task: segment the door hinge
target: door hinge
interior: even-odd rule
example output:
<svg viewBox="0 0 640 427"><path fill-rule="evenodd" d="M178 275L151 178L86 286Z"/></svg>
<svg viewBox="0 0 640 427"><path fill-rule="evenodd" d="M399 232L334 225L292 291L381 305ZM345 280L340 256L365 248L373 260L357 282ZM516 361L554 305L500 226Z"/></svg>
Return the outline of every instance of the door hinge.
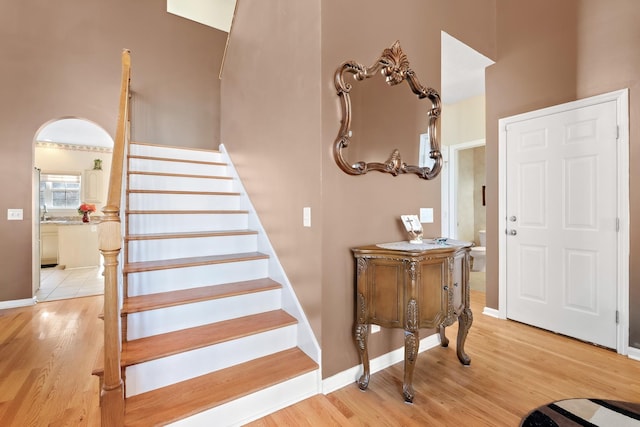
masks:
<svg viewBox="0 0 640 427"><path fill-rule="evenodd" d="M616 320L616 324L619 324L619 312L620 311L616 310L616 314L615 316Z"/></svg>
<svg viewBox="0 0 640 427"><path fill-rule="evenodd" d="M619 140L620 138L620 126L618 125L616 125L616 140Z"/></svg>
<svg viewBox="0 0 640 427"><path fill-rule="evenodd" d="M619 232L620 230L620 219L618 218L616 218L616 232Z"/></svg>

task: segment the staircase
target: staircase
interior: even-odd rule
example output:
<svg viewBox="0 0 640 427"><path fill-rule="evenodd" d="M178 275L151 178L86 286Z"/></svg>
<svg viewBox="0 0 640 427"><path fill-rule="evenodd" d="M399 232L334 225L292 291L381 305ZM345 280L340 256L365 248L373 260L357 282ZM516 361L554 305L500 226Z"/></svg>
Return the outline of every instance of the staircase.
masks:
<svg viewBox="0 0 640 427"><path fill-rule="evenodd" d="M125 426L177 425L182 426L240 425L318 393L320 384L319 349L309 325L223 147L221 151L195 150L131 142L127 156L126 187L122 273L123 294L121 314L122 338L121 368L125 386ZM101 377L103 370L101 359L93 373Z"/></svg>

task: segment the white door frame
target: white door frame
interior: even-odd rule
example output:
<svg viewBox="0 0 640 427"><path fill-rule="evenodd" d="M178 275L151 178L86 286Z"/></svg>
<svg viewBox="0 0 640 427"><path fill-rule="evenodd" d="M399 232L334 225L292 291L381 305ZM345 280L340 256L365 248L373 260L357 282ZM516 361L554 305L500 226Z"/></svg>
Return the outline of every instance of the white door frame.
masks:
<svg viewBox="0 0 640 427"><path fill-rule="evenodd" d="M457 197L456 197L458 185L458 157L459 151L478 147L485 146L486 140L483 138L448 146L448 165L447 176L442 178L441 186L443 206L442 236L454 239L458 239L457 230L457 222L458 218L457 211ZM446 202L445 200L444 193L448 195Z"/></svg>
<svg viewBox="0 0 640 427"><path fill-rule="evenodd" d="M619 231L618 235L617 286L617 301L619 320L617 327L617 352L624 355L628 353L629 303L629 248L630 236L629 225L630 221L629 210L629 96L628 89L616 91L505 118L499 120L498 163L499 194L498 217L498 247L499 273L498 277L499 297L498 317L506 319L507 307L506 260L506 236L505 232L507 228L506 209L506 179L507 167L506 160L507 140L506 129L509 124L606 102L615 101L617 106L617 116L619 133L617 147L617 178Z"/></svg>

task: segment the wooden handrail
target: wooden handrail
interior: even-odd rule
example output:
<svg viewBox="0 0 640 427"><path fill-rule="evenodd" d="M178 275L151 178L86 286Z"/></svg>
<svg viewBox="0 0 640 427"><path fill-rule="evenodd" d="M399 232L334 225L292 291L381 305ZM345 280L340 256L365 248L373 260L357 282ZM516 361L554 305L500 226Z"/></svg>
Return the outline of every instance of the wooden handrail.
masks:
<svg viewBox="0 0 640 427"><path fill-rule="evenodd" d="M121 370L121 341L119 283L118 276L118 259L122 246L121 221L120 216L125 155L130 139L130 77L131 67L129 50L122 51L122 78L118 117L109 184L107 203L102 210L104 215L99 226L99 247L104 259L104 374L101 393L101 423L103 427L119 427L124 425L124 388Z"/></svg>

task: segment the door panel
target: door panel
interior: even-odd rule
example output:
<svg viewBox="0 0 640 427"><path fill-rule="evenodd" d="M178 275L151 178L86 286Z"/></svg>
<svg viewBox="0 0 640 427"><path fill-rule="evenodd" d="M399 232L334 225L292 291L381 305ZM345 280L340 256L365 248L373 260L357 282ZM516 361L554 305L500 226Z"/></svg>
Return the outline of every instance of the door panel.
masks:
<svg viewBox="0 0 640 427"><path fill-rule="evenodd" d="M617 131L616 102L604 103L512 123L507 126L507 261L507 317L516 320L612 348L616 348L617 270L617 164L616 149Z"/></svg>

